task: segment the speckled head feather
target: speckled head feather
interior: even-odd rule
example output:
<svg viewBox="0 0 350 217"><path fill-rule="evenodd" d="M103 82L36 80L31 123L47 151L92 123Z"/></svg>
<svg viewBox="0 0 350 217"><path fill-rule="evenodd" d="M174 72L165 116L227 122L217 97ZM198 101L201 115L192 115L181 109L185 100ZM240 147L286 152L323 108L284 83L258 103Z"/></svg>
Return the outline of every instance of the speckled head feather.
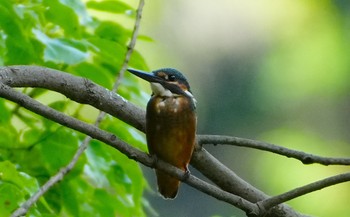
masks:
<svg viewBox="0 0 350 217"><path fill-rule="evenodd" d="M180 84L184 85L188 91L192 93L190 89L189 83L183 74L177 70L173 68L163 68L156 70L152 71L152 72L155 76L160 77L166 80L167 81L171 81L172 78L174 80L172 81L176 81Z"/></svg>
<svg viewBox="0 0 350 217"><path fill-rule="evenodd" d="M134 69L129 68L128 71L141 78L149 82L150 82L153 93L155 95L166 97L170 97L182 95L183 96L189 97L194 99L189 84L186 79L182 74L182 73L175 69L171 68L164 68L156 70L151 73L148 73L140 70Z"/></svg>

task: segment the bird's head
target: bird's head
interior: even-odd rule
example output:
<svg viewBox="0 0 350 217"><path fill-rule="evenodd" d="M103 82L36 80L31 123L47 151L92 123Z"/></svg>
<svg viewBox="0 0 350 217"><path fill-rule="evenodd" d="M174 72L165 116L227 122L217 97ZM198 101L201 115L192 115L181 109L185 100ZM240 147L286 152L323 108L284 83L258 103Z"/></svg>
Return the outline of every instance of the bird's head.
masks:
<svg viewBox="0 0 350 217"><path fill-rule="evenodd" d="M137 76L149 82L150 82L153 93L155 96L169 97L181 95L193 98L188 81L183 75L182 73L175 69L171 68L164 68L156 70L151 73L129 68L128 71Z"/></svg>

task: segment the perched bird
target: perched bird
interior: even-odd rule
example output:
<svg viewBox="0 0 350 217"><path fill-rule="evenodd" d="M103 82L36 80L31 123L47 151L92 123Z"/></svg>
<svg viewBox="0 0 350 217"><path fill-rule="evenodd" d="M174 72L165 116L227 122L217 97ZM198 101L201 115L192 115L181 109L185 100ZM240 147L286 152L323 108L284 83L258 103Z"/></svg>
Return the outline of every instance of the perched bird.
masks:
<svg viewBox="0 0 350 217"><path fill-rule="evenodd" d="M147 105L146 116L146 133L147 143L150 155L162 160L175 166L188 173L188 166L193 152L195 141L197 119L195 110L196 108L196 101L191 93L189 84L184 76L180 72L175 69L169 68L163 68L149 73L134 69L128 69L128 71L145 80L150 82L153 93ZM156 173L159 193L166 199L172 199L176 197L180 183L179 180L156 168Z"/></svg>

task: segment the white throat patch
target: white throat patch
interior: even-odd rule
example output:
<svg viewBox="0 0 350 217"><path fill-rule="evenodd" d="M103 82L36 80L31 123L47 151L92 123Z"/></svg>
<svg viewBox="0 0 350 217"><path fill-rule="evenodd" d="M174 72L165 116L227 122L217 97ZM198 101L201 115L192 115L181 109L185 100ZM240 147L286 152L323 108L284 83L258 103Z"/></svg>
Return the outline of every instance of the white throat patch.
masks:
<svg viewBox="0 0 350 217"><path fill-rule="evenodd" d="M160 84L158 83L153 83L152 81L151 86L151 88L154 94L159 96L166 97L175 97L180 96L179 94L175 94L173 93L169 90L165 88ZM196 100L192 94L187 90L183 92L193 100L194 104L196 104Z"/></svg>
<svg viewBox="0 0 350 217"><path fill-rule="evenodd" d="M161 84L157 83L153 83L153 81L151 84L151 88L154 94L157 95L161 96L165 96L170 97L175 95L169 90L164 88Z"/></svg>

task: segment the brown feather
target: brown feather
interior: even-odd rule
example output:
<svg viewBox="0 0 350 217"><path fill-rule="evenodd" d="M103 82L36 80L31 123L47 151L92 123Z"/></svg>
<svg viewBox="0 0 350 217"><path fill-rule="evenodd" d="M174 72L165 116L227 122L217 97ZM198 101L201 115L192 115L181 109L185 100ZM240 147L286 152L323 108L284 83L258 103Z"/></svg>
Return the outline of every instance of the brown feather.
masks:
<svg viewBox="0 0 350 217"><path fill-rule="evenodd" d="M147 142L150 154L154 155L159 159L163 160L185 171L186 171L194 149L196 126L196 121L195 106L192 98L185 96L176 96L170 97L152 96L147 106L146 125ZM180 181L161 171L156 170L157 179L159 192L166 198L175 198L180 184Z"/></svg>

